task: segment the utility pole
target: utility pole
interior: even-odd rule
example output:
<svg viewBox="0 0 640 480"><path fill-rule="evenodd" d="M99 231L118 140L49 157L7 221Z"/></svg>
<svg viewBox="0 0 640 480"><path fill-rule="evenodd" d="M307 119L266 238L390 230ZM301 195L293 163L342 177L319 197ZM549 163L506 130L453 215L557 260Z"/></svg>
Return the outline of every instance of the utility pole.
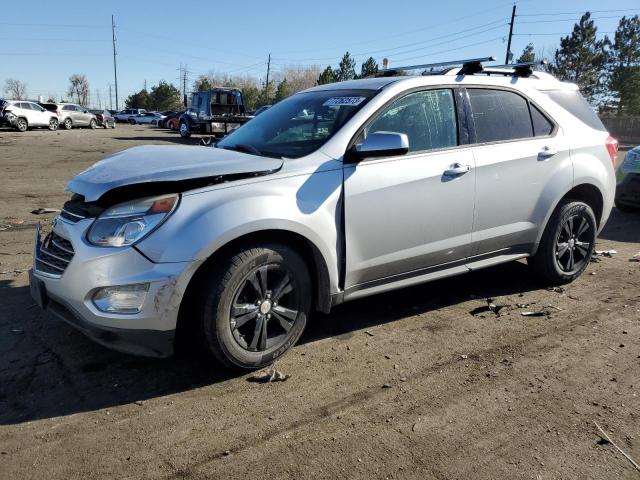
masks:
<svg viewBox="0 0 640 480"><path fill-rule="evenodd" d="M507 47L506 53L505 64L506 64L510 63L511 45L513 33L513 29L515 16L516 12L516 4L514 3L511 16L509 32Z"/></svg>
<svg viewBox="0 0 640 480"><path fill-rule="evenodd" d="M144 89L146 92L147 88L147 82L145 78L144 83Z"/></svg>
<svg viewBox="0 0 640 480"><path fill-rule="evenodd" d="M113 106L112 91L112 84L109 83L108 85L109 89L109 95L110 109L113 110Z"/></svg>
<svg viewBox="0 0 640 480"><path fill-rule="evenodd" d="M269 84L270 64L270 54L269 52L268 59L267 70L265 86L265 99L268 101L269 100L267 96L268 96L269 88Z"/></svg>
<svg viewBox="0 0 640 480"><path fill-rule="evenodd" d="M115 44L116 40L115 33L115 26L114 15L112 15L112 34L113 56L114 70L115 90L116 110L119 110L118 101L118 89L117 74L116 55L116 51Z"/></svg>

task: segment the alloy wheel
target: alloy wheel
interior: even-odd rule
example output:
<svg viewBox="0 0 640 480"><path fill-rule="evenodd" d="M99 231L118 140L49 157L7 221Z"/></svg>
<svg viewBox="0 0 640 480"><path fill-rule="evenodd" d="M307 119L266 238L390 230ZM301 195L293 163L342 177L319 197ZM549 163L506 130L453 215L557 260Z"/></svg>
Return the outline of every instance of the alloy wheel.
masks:
<svg viewBox="0 0 640 480"><path fill-rule="evenodd" d="M571 273L580 270L590 259L595 235L587 218L581 215L571 215L566 220L560 230L556 243L556 261L560 269L566 273Z"/></svg>
<svg viewBox="0 0 640 480"><path fill-rule="evenodd" d="M302 305L300 297L293 274L281 264L270 264L258 267L250 272L243 280L235 292L230 310L230 326L233 337L240 347L251 352L260 352L279 347L286 343L293 333L293 327L298 318Z"/></svg>

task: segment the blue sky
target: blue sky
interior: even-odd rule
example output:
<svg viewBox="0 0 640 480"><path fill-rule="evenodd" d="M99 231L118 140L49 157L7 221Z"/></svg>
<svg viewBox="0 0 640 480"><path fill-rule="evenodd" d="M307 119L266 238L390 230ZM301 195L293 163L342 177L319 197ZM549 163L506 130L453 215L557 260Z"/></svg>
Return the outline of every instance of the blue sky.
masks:
<svg viewBox="0 0 640 480"><path fill-rule="evenodd" d="M442 2L419 0L369 0L365 2L326 0L319 2L285 0L232 2L112 0L106 2L66 0L24 0L20 2L3 1L0 12L0 89L7 78L17 78L26 82L29 97L63 95L68 86L68 77L75 72L87 74L94 101L98 92L103 100L108 96L108 84L114 82L111 37L111 15L115 14L120 107L126 96L143 87L146 79L148 87L162 79L177 84L180 64L187 64L191 78L212 71L265 77L268 53L272 54L272 68L276 70L288 65L337 65L344 51L349 50L359 62L372 55L380 63L385 56L395 65L492 55L503 61L512 2L465 0ZM518 55L530 40L538 50L556 48L561 34L569 33L583 11L592 10L600 32L614 32L620 16L640 13L639 0L592 1L518 0L512 51Z"/></svg>

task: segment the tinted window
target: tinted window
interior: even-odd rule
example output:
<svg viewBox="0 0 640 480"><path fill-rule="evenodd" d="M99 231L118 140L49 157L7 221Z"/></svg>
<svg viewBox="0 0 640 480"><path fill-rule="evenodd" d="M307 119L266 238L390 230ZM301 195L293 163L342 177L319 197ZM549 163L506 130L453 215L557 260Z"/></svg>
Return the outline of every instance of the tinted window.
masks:
<svg viewBox="0 0 640 480"><path fill-rule="evenodd" d="M69 105L65 105L62 109L62 110L67 111L73 111L74 109L74 107Z"/></svg>
<svg viewBox="0 0 640 480"><path fill-rule="evenodd" d="M36 104L29 104L31 108L31 109L37 111L42 112L45 110L42 107Z"/></svg>
<svg viewBox="0 0 640 480"><path fill-rule="evenodd" d="M481 143L516 139L529 138L533 136L533 131L527 101L516 93L500 90L468 89L476 132L476 142Z"/></svg>
<svg viewBox="0 0 640 480"><path fill-rule="evenodd" d="M543 136L547 136L551 134L554 128L553 124L538 108L531 104L530 105L531 114L533 125L535 137Z"/></svg>
<svg viewBox="0 0 640 480"><path fill-rule="evenodd" d="M407 134L409 141L409 151L420 151L457 146L457 130L456 113L452 90L429 90L410 94L395 101L382 112L366 129L365 136L370 132L387 131Z"/></svg>
<svg viewBox="0 0 640 480"><path fill-rule="evenodd" d="M557 90L555 91L549 91L545 92L551 99L591 128L601 131L608 131L597 115L595 111L582 96L578 91L573 91Z"/></svg>
<svg viewBox="0 0 640 480"><path fill-rule="evenodd" d="M31 109L31 107L29 103L23 102L18 104L19 108L23 109L27 109L27 110Z"/></svg>

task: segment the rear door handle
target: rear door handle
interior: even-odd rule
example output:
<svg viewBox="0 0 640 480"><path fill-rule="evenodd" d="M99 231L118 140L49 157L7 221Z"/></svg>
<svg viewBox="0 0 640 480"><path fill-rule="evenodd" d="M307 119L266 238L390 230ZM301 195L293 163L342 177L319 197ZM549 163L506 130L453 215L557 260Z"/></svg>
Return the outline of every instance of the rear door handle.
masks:
<svg viewBox="0 0 640 480"><path fill-rule="evenodd" d="M447 170L444 171L444 175L447 176L459 176L464 174L470 171L470 166L468 165L464 165L457 163L452 164Z"/></svg>
<svg viewBox="0 0 640 480"><path fill-rule="evenodd" d="M538 156L538 160L544 160L549 158L557 154L558 150L555 148L547 146L545 146L539 151Z"/></svg>

